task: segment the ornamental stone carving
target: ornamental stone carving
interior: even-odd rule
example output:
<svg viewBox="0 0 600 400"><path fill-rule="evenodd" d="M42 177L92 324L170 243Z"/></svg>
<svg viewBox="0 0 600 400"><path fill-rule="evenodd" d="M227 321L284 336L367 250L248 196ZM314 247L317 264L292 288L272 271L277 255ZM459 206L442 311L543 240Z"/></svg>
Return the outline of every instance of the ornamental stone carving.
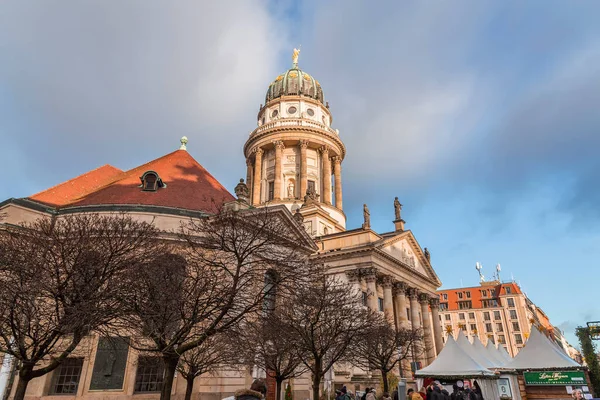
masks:
<svg viewBox="0 0 600 400"><path fill-rule="evenodd" d="M248 202L248 199L250 195L250 191L246 184L244 183L244 179L240 179L239 183L238 184L234 189L234 191L239 201L246 202Z"/></svg>
<svg viewBox="0 0 600 400"><path fill-rule="evenodd" d="M394 280L391 276L385 275L380 277L379 282L384 288L390 288L393 286Z"/></svg>
<svg viewBox="0 0 600 400"><path fill-rule="evenodd" d="M299 147L302 149L306 149L308 147L308 143L310 143L306 140L300 140L299 143Z"/></svg>
<svg viewBox="0 0 600 400"><path fill-rule="evenodd" d="M285 147L284 142L280 140L277 140L272 142L275 147L276 148L280 149L284 149Z"/></svg>
<svg viewBox="0 0 600 400"><path fill-rule="evenodd" d="M410 288L407 290L407 294L411 300L415 300L418 298L419 292L414 288Z"/></svg>
<svg viewBox="0 0 600 400"><path fill-rule="evenodd" d="M430 300L431 299L429 295L425 293L420 293L418 297L419 302L422 304L429 304Z"/></svg>
<svg viewBox="0 0 600 400"><path fill-rule="evenodd" d="M361 274L360 270L350 270L345 272L347 276L350 283L355 283L359 282L361 278Z"/></svg>
<svg viewBox="0 0 600 400"><path fill-rule="evenodd" d="M395 282L393 285L393 287L394 291L398 294L405 294L408 288L406 283L404 282Z"/></svg>
<svg viewBox="0 0 600 400"><path fill-rule="evenodd" d="M375 268L364 268L360 270L361 276L365 278L366 282L376 282L377 278L377 272Z"/></svg>
<svg viewBox="0 0 600 400"><path fill-rule="evenodd" d="M431 297L429 303L432 308L439 308L440 301L438 297Z"/></svg>

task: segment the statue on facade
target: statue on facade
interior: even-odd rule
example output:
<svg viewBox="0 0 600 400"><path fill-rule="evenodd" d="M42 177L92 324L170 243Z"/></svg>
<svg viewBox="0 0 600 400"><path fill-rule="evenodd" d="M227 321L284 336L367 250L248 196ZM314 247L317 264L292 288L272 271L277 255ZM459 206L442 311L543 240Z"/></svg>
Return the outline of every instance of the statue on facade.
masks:
<svg viewBox="0 0 600 400"><path fill-rule="evenodd" d="M298 49L294 48L292 58L293 64L297 64L298 63L298 59L300 51L300 49Z"/></svg>
<svg viewBox="0 0 600 400"><path fill-rule="evenodd" d="M288 198L294 198L294 191L295 187L293 182L290 181L289 185L287 190Z"/></svg>
<svg viewBox="0 0 600 400"><path fill-rule="evenodd" d="M300 211L300 208L297 208L293 216L295 220L296 221L300 224L303 224L304 218Z"/></svg>
<svg viewBox="0 0 600 400"><path fill-rule="evenodd" d="M250 193L249 189L245 183L244 184L244 179L240 179L240 182L236 186L234 190L235 193L239 201L246 202L248 202L248 200Z"/></svg>
<svg viewBox="0 0 600 400"><path fill-rule="evenodd" d="M363 228L366 229L370 229L370 212L366 204L364 204L363 207L363 215L364 219Z"/></svg>
<svg viewBox="0 0 600 400"><path fill-rule="evenodd" d="M429 263L430 261L430 253L426 247L424 249L424 253L425 257Z"/></svg>
<svg viewBox="0 0 600 400"><path fill-rule="evenodd" d="M306 192L306 194L304 198L303 206L311 204L316 203L318 202L319 196L316 192L316 191L313 187L309 187Z"/></svg>
<svg viewBox="0 0 600 400"><path fill-rule="evenodd" d="M402 204L399 202L398 197L395 197L394 204L395 214L395 218L396 220L400 220L401 218L401 214Z"/></svg>

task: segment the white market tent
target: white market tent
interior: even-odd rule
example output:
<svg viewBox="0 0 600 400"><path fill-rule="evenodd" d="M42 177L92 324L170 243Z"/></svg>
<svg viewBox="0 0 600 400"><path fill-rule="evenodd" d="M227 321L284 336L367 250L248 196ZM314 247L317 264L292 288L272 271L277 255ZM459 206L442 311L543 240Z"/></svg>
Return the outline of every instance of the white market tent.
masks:
<svg viewBox="0 0 600 400"><path fill-rule="evenodd" d="M483 366L476 361L463 350L450 335L444 347L435 360L431 364L424 368L416 371L415 376L419 377L460 378L491 377L495 377L494 373Z"/></svg>
<svg viewBox="0 0 600 400"><path fill-rule="evenodd" d="M507 352L503 352L498 348L495 346L491 340L488 340L488 342L486 346L486 348L488 352L493 359L497 361L498 366L501 367L505 365L506 363L510 362L511 359ZM499 346L502 347L503 349L503 346Z"/></svg>
<svg viewBox="0 0 600 400"><path fill-rule="evenodd" d="M480 349L470 343L466 336L463 333L460 329L456 342L462 350L466 353L478 363L486 368L490 368L494 366L492 361L486 356L486 352L482 352L481 350L485 350L482 345L481 349Z"/></svg>
<svg viewBox="0 0 600 400"><path fill-rule="evenodd" d="M504 357L507 362L509 362L513 359L508 352L504 346L500 345L499 345L497 349L503 358Z"/></svg>
<svg viewBox="0 0 600 400"><path fill-rule="evenodd" d="M513 359L502 368L507 369L522 370L529 369L564 369L581 368L581 365L577 363L555 345L542 333L536 328L532 328L529 338L525 345Z"/></svg>
<svg viewBox="0 0 600 400"><path fill-rule="evenodd" d="M507 363L504 359L500 360L496 353L492 353L489 349L485 347L476 335L473 340L473 344L472 345L478 353L484 355L486 360L489 360L489 364L484 366L488 368L498 368Z"/></svg>
<svg viewBox="0 0 600 400"><path fill-rule="evenodd" d="M466 353L453 337L449 336L444 347L433 362L428 366L422 369L416 371L415 376L419 378L462 379L469 379L476 378L482 390L483 397L487 399L492 399L499 398L499 393L495 378L497 378L496 374L479 363Z"/></svg>

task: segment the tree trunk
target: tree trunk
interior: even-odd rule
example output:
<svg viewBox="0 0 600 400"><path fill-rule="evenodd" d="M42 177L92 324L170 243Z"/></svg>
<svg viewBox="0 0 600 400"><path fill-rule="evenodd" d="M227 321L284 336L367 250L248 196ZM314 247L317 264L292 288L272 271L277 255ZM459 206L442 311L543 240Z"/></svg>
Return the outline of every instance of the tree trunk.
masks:
<svg viewBox="0 0 600 400"><path fill-rule="evenodd" d="M22 377L20 373L14 397L14 400L22 400L24 399L27 387L30 381L31 380L26 377Z"/></svg>
<svg viewBox="0 0 600 400"><path fill-rule="evenodd" d="M163 356L164 368L164 375L163 386L161 392L160 400L170 400L171 396L172 388L174 380L174 374L175 374L179 358L171 356Z"/></svg>
<svg viewBox="0 0 600 400"><path fill-rule="evenodd" d="M191 400L192 393L193 389L194 382L194 378L195 377L191 376L187 378L186 379L187 383L186 387L185 400Z"/></svg>
<svg viewBox="0 0 600 400"><path fill-rule="evenodd" d="M320 388L320 384L322 376L321 374L322 362L321 360L316 360L314 361L313 382L312 381L313 389L313 400L319 400Z"/></svg>
<svg viewBox="0 0 600 400"><path fill-rule="evenodd" d="M276 400L281 400L281 392L283 379L276 378Z"/></svg>
<svg viewBox="0 0 600 400"><path fill-rule="evenodd" d="M384 370L381 370L381 374L383 382L383 392L385 392L389 393L389 383L387 378L388 374L388 372Z"/></svg>

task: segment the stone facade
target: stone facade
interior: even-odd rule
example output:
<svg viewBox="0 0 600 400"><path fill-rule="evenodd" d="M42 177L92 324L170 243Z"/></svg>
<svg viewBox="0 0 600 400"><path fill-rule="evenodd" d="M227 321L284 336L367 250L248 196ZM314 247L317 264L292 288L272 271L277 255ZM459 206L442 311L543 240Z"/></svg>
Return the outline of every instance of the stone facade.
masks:
<svg viewBox="0 0 600 400"><path fill-rule="evenodd" d="M331 127L333 119L319 82L298 68L296 62L293 68L278 77L269 87L265 106L260 107L257 124L243 147L246 164L246 186L242 181L236 188L237 201L186 152L187 137L179 150L130 171L122 171L108 165L26 199L10 199L0 204L0 213L7 214L2 223L21 224L41 217L78 212L126 212L144 221L152 221L161 229L176 230L184 219L206 216L214 211L208 199L213 198L233 207L284 207L292 213L288 216L305 225L304 235L319 248L313 258L325 265L329 273L349 282L364 294L367 307L382 313L398 327L423 328L426 352L414 355L414 360L424 366L431 362L442 347L442 333L439 321L437 289L441 284L431 265L429 252L422 249L400 215L399 201L394 202L395 214L392 232L376 233L367 221L358 229L346 230L346 216L343 209L342 163L347 153L338 130ZM141 385L140 381L145 373L137 353L129 348L116 355L107 355L98 350L100 338L90 337L74 356L79 376L73 378L76 390L68 397L95 400L158 399L159 393L150 385ZM196 400L215 400L231 395L238 389L247 388L260 371L223 371L197 379L192 398ZM353 391L378 384L379 379L368 372L342 365L334 367L336 387L344 385ZM27 398L58 400L54 384L61 373L60 369L33 380L27 390ZM146 169L154 170L166 185L150 194L141 191L138 178ZM291 381L295 399L306 399L311 395L309 375ZM177 375L173 390L174 399L183 399L186 381ZM411 364L404 363L398 373L411 378ZM190 179L190 174L197 174L199 179ZM103 387L100 381L110 382Z"/></svg>

